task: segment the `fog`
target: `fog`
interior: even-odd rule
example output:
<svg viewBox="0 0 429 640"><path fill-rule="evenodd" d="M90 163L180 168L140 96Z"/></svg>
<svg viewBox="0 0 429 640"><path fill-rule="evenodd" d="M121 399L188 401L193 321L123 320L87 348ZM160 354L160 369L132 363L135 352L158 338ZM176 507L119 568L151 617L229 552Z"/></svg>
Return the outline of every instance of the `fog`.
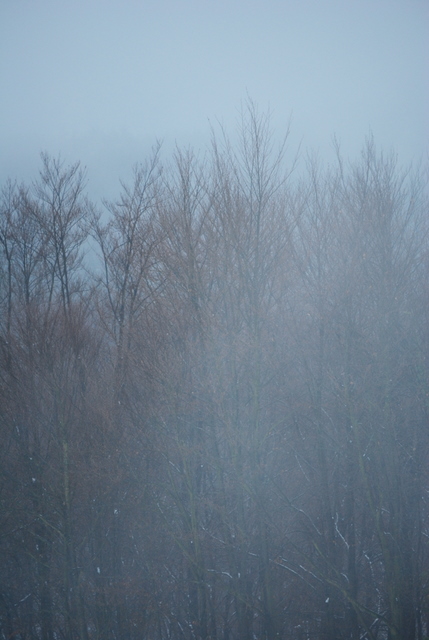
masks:
<svg viewBox="0 0 429 640"><path fill-rule="evenodd" d="M429 636L429 475L429 216L427 158L427 2L263 2L28 2L17 0L1 4L0 308L0 640L426 640Z"/></svg>
<svg viewBox="0 0 429 640"><path fill-rule="evenodd" d="M429 222L425 172L409 172L369 137L351 163L340 154L335 168L319 159L308 161L299 181L290 176L291 159L287 147L278 149L269 116L247 101L240 126L229 139L220 131L206 159L181 146L164 166L158 148L148 155L101 217L85 197L84 176L78 166L45 154L30 189L6 184L0 199L0 494L3 508L0 513L0 638L35 639L77 638L181 640L326 639L423 640L429 632L427 573L429 568L428 431L429 346L428 342Z"/></svg>
<svg viewBox="0 0 429 640"><path fill-rule="evenodd" d="M428 134L428 6L424 0L363 0L353 3L335 0L291 2L282 0L220 1L209 0L124 2L99 0L66 2L17 0L2 2L0 10L0 66L3 92L0 108L0 180L9 175L27 180L37 172L40 151L63 155L70 163L79 160L88 167L89 191L96 197L115 195L119 178L128 176L134 163L140 161L156 139L163 140L167 155L177 142L205 150L210 134L210 126L218 120L232 133L243 101L249 96L264 110L271 109L274 127L280 137L291 120L291 145L318 150L324 158L330 156L332 135L339 137L346 154L355 155L369 131L383 148L396 150L404 162L426 158Z"/></svg>

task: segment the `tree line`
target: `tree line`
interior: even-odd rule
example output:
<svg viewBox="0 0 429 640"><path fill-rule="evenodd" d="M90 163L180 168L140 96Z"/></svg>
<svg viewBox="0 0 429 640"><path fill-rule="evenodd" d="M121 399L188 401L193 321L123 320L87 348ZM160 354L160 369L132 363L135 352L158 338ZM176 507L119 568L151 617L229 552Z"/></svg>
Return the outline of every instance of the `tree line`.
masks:
<svg viewBox="0 0 429 640"><path fill-rule="evenodd" d="M97 207L85 195L86 177L82 167L42 153L40 175L31 185L3 184L0 216L0 639L33 640L346 640L423 640L429 636L429 260L427 191L423 172L401 168L393 154L383 154L369 137L356 161L345 161L338 148L334 167L310 157L298 177L286 140L278 145L267 116L250 103L243 113L234 142L221 130L202 159L190 149L177 149L168 162L162 162L159 144L121 187L117 199Z"/></svg>

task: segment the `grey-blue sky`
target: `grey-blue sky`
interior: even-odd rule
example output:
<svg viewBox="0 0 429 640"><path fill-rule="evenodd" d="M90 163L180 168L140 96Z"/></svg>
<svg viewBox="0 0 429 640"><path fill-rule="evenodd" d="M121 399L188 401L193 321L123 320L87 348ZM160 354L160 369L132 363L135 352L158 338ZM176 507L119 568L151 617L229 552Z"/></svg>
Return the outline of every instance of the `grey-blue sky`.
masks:
<svg viewBox="0 0 429 640"><path fill-rule="evenodd" d="M0 180L8 175L26 180L36 176L41 149L70 161L79 160L88 167L90 192L112 196L120 177L127 178L133 163L143 159L154 139L163 139L168 150L174 143L204 146L209 136L209 123L219 119L229 131L234 128L240 104L248 95L263 109L271 108L274 128L282 134L291 115L291 143L319 149L322 156L328 152L332 135L337 134L347 154L356 154L370 129L382 148L395 148L404 162L427 154L429 129L429 3L425 0L0 0L0 67L1 89L0 116Z"/></svg>

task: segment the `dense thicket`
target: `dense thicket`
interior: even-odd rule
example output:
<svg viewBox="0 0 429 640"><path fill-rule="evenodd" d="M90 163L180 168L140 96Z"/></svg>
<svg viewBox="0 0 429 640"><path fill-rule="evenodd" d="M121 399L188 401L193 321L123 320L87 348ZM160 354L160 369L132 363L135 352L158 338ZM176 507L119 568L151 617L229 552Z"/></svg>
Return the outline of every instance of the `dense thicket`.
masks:
<svg viewBox="0 0 429 640"><path fill-rule="evenodd" d="M0 460L0 640L232 640L317 639L422 640L429 635L429 271L428 210L422 174L401 170L393 156L380 154L370 138L357 162L344 163L339 153L335 169L310 159L298 180L284 144L276 147L266 117L249 104L235 145L221 133L203 161L188 150L178 149L168 165L162 166L158 147L111 202L105 202L101 212L85 197L85 176L80 167L43 155L39 179L31 186L4 184L0 210Z"/></svg>

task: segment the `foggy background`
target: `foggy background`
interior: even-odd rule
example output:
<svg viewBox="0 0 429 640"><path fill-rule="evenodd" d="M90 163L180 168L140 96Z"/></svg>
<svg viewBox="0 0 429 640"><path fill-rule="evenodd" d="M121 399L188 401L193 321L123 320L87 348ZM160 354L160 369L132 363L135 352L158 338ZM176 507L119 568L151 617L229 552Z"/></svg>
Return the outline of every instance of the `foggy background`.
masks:
<svg viewBox="0 0 429 640"><path fill-rule="evenodd" d="M271 110L273 127L281 136L291 120L291 146L315 149L324 157L329 156L333 133L337 136L346 155L356 155L370 131L379 146L387 151L394 148L405 163L426 158L428 137L429 3L425 0L311 0L182 0L74 0L70 2L54 0L2 0L0 4L0 65L1 87L0 118L0 182L8 177L29 181L37 177L42 149L55 156L59 153L68 162L79 160L88 170L88 191L93 197L112 196L118 191L120 177L127 179L135 162L142 161L156 139L164 141L163 154L167 156L176 143L204 149L210 137L210 128L220 121L229 132L235 128L241 103L249 96L262 110Z"/></svg>
<svg viewBox="0 0 429 640"><path fill-rule="evenodd" d="M429 640L429 400L428 0L216 1L0 0L0 640L119 640L280 640ZM302 148L298 173L287 179L297 148ZM332 167L334 134L341 145L338 164ZM285 158L279 142L291 125ZM205 155L213 130L215 144Z"/></svg>

